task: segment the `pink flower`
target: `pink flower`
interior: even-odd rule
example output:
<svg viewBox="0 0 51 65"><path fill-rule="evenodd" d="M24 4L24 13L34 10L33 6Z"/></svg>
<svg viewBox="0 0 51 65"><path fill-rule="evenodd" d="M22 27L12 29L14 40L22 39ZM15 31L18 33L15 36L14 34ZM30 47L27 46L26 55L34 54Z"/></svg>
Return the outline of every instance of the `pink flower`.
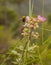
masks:
<svg viewBox="0 0 51 65"><path fill-rule="evenodd" d="M42 21L43 22L47 21L45 20L47 19L39 15L38 16L38 20Z"/></svg>

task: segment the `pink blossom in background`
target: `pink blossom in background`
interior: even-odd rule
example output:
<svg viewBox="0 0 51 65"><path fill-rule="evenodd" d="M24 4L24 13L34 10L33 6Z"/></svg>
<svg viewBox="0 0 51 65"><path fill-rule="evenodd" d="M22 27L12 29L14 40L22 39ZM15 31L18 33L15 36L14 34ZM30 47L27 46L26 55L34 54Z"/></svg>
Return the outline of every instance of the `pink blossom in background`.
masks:
<svg viewBox="0 0 51 65"><path fill-rule="evenodd" d="M43 22L47 21L45 20L47 19L39 15L38 16L38 20L42 21Z"/></svg>

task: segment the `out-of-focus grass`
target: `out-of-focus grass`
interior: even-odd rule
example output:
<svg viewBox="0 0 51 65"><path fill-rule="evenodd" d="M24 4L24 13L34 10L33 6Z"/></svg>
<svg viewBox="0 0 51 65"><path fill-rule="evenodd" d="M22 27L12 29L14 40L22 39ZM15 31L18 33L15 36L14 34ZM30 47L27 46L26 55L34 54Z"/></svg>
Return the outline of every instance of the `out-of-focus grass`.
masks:
<svg viewBox="0 0 51 65"><path fill-rule="evenodd" d="M27 51L27 59L25 54L26 54L26 49L24 50L25 52L24 54L25 55L24 57L24 60L23 61L21 61L22 60L22 57L21 56L22 56L22 51L23 51L23 48L25 43L25 39L20 40L20 39L14 40L11 41L11 43L13 43L13 46L11 47L10 51L9 51L8 56L7 56L7 54L6 54L6 57L5 57L6 61L2 61L3 64L0 65L4 65L4 63L7 63L5 65L9 64L8 65L15 65L18 64L18 65L21 65L23 63L23 65L25 64L25 65L30 65L30 64L32 65L32 64L37 64L37 65L40 64L40 65L51 65L50 59L51 60L51 47L49 48L49 46L51 45L51 39L48 38L42 45L39 44L37 48L35 45L32 45L30 47L29 46ZM33 46L35 47L33 48ZM38 51L38 49L40 50ZM7 59L7 57L9 58ZM3 63L3 62L5 62ZM36 45L37 45L37 44ZM20 60L19 60L20 59ZM25 63L26 63L26 64Z"/></svg>

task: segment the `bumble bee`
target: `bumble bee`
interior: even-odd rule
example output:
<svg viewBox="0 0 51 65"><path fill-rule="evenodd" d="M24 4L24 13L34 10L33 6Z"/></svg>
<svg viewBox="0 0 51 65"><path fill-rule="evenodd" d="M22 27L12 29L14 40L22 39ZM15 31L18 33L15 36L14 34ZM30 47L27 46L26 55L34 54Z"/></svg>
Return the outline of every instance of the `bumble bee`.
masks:
<svg viewBox="0 0 51 65"><path fill-rule="evenodd" d="M22 19L23 22L28 22L30 19L30 17L28 16L23 16Z"/></svg>
<svg viewBox="0 0 51 65"><path fill-rule="evenodd" d="M23 22L27 21L26 20L26 16L23 16L22 19Z"/></svg>

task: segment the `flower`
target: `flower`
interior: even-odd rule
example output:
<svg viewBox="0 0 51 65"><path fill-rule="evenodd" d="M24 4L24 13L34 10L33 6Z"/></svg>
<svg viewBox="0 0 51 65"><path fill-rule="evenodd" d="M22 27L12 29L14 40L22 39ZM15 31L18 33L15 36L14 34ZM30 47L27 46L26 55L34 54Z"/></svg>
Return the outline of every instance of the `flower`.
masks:
<svg viewBox="0 0 51 65"><path fill-rule="evenodd" d="M30 27L32 30L34 27L34 25L31 24Z"/></svg>
<svg viewBox="0 0 51 65"><path fill-rule="evenodd" d="M39 27L38 23L35 23L34 25L34 29L38 28Z"/></svg>
<svg viewBox="0 0 51 65"><path fill-rule="evenodd" d="M23 33L21 33L21 35L26 36L30 35L26 32Z"/></svg>
<svg viewBox="0 0 51 65"><path fill-rule="evenodd" d="M31 21L37 22L36 21L38 20L35 18L31 17Z"/></svg>
<svg viewBox="0 0 51 65"><path fill-rule="evenodd" d="M38 17L34 18L35 17L23 16L22 22L23 20L24 24L23 27L24 27L21 34L24 36L29 36L31 32L31 36L35 39L39 39L40 38L40 34L39 36L38 32L36 32L36 30L39 26L40 21L41 22L45 22L46 20L47 19L41 16L39 14Z"/></svg>
<svg viewBox="0 0 51 65"><path fill-rule="evenodd" d="M34 34L33 37L34 35L34 39L37 39L41 36Z"/></svg>
<svg viewBox="0 0 51 65"><path fill-rule="evenodd" d="M25 20L27 23L30 19L30 17L28 16L26 16Z"/></svg>
<svg viewBox="0 0 51 65"><path fill-rule="evenodd" d="M22 26L27 27L28 27L28 23L26 23Z"/></svg>
<svg viewBox="0 0 51 65"><path fill-rule="evenodd" d="M23 32L27 32L28 30L29 29L25 28L24 27Z"/></svg>
<svg viewBox="0 0 51 65"><path fill-rule="evenodd" d="M45 20L47 19L39 15L38 16L38 20L42 21L43 22L47 21Z"/></svg>

